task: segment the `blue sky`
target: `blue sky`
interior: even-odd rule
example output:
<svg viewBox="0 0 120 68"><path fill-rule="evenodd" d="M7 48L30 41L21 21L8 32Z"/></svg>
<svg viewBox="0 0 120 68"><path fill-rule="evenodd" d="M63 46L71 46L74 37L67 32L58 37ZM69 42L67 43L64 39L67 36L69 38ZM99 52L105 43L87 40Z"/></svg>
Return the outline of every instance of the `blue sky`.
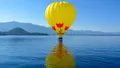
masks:
<svg viewBox="0 0 120 68"><path fill-rule="evenodd" d="M78 30L85 30L102 31L111 32L115 32L119 31L120 33L120 0L64 0L65 1L67 1L71 3L76 7L77 11L77 18L75 22L71 28L71 29ZM45 10L47 6L51 3L55 1L63 1L63 0L0 0L0 22L15 21L31 23L45 26L49 26L45 18Z"/></svg>

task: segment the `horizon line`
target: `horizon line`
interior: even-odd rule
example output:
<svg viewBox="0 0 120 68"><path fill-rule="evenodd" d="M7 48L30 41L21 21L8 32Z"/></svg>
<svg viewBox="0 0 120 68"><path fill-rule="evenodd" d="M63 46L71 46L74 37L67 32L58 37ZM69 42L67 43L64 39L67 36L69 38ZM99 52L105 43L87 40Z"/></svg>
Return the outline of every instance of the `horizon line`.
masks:
<svg viewBox="0 0 120 68"><path fill-rule="evenodd" d="M0 23L11 23L12 22L26 24L24 23L28 24L26 23L39 26L50 28L52 27L49 26L41 25L29 22L26 22L13 20L11 21L2 21L4 22L0 21ZM70 29L68 30L79 31L88 31L101 32L105 32L112 33L108 31L103 31L95 30L97 31L93 30L89 30L79 29L78 30L74 29ZM115 31L111 31L115 33L116 31ZM120 32L120 31L118 31L117 32L117 33Z"/></svg>

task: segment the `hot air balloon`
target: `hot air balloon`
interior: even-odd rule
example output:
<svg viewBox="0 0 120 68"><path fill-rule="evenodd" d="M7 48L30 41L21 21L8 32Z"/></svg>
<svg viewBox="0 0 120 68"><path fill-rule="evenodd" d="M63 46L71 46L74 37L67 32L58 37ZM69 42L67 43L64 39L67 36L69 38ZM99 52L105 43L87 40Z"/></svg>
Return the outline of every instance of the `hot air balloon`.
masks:
<svg viewBox="0 0 120 68"><path fill-rule="evenodd" d="M63 42L62 37L65 33L71 26L74 22L76 18L76 10L75 8L71 3L63 1L59 1L61 2L54 2L49 5L46 10L45 15L48 22L48 23L52 28L59 36L59 42L58 44L52 52L52 53L49 54L46 58L46 68L75 68L75 66L74 57L71 55L63 44L62 42L62 40Z"/></svg>
<svg viewBox="0 0 120 68"><path fill-rule="evenodd" d="M46 18L48 22L48 23L57 34L61 37L63 36L65 32L69 29L74 22L74 21L76 18L76 10L74 6L70 3L68 2L63 1L61 2L54 2L47 7L45 14Z"/></svg>

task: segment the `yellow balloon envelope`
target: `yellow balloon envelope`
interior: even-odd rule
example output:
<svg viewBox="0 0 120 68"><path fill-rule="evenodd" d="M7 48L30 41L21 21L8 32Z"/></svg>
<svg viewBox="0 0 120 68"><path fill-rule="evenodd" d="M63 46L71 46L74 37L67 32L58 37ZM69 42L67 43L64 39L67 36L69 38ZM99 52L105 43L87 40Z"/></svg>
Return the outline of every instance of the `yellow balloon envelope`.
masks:
<svg viewBox="0 0 120 68"><path fill-rule="evenodd" d="M63 36L65 32L69 29L72 24L73 24L76 17L76 10L74 6L68 2L61 1L63 2L54 2L47 7L45 14L47 20L49 24L59 36Z"/></svg>

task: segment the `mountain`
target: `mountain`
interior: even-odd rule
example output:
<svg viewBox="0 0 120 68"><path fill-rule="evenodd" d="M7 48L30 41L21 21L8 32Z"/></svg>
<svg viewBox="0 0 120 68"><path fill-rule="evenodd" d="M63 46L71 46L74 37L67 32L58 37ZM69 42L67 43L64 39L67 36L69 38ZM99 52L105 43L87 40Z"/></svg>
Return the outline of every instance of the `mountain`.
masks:
<svg viewBox="0 0 120 68"><path fill-rule="evenodd" d="M25 30L25 31L22 32L28 31L26 32L37 33L42 33L53 34L57 34L49 27L42 26L29 23L23 23L15 21L10 21L12 22L0 22L0 31L2 32L6 31L10 31L11 30L11 32L15 30L12 30L13 29L18 27ZM120 37L120 32L102 32L98 31L84 30L70 30L72 29L68 30L65 34L70 35L103 35L101 36L106 35L104 36L108 35L112 36L110 35L116 35L114 36L118 35L117 36L119 35Z"/></svg>
<svg viewBox="0 0 120 68"><path fill-rule="evenodd" d="M5 33L10 34L18 34L16 35L21 34L28 34L30 33L21 28L17 27Z"/></svg>
<svg viewBox="0 0 120 68"><path fill-rule="evenodd" d="M8 31L17 27L19 27L29 32L34 32L47 33L52 33L50 32L54 33L54 31L48 27L47 27L36 25L29 23L21 23L16 21L12 21L10 22L0 22L0 31Z"/></svg>
<svg viewBox="0 0 120 68"><path fill-rule="evenodd" d="M21 28L17 27L9 31L4 32L0 32L0 35L47 35L49 34L43 33L34 33L28 32Z"/></svg>

